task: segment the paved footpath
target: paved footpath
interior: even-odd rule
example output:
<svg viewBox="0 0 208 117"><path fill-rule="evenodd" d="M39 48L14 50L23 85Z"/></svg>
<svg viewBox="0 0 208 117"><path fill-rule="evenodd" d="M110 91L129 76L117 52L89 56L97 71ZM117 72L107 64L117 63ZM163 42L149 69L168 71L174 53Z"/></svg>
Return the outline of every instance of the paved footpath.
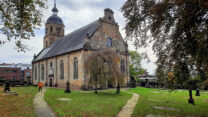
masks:
<svg viewBox="0 0 208 117"><path fill-rule="evenodd" d="M138 101L139 97L139 95L135 93L131 93L133 94L131 98L131 99L128 100L126 104L118 114L117 117L131 117L132 113L133 115L134 109Z"/></svg>
<svg viewBox="0 0 208 117"><path fill-rule="evenodd" d="M42 93L40 92L37 93L34 99L34 102L33 100L35 110L38 117L56 117L56 116L55 114L44 100L44 94L47 89L48 88L43 88Z"/></svg>

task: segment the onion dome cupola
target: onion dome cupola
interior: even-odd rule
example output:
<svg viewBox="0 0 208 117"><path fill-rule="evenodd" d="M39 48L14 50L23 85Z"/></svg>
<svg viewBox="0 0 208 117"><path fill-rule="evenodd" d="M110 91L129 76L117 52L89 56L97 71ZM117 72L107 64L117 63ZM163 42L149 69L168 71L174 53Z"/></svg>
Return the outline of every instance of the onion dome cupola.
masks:
<svg viewBox="0 0 208 117"><path fill-rule="evenodd" d="M54 23L57 24L65 26L64 25L64 24L62 20L58 15L58 9L56 7L56 2L54 5L54 8L52 9L53 15L48 18L46 24Z"/></svg>
<svg viewBox="0 0 208 117"><path fill-rule="evenodd" d="M44 48L47 48L48 47L57 40L60 38L58 37L63 37L64 35L64 27L65 27L63 22L61 18L58 15L58 10L56 6L56 1L54 1L54 6L52 10L52 14L53 12L52 16L49 17L46 22L45 27L45 31L44 44Z"/></svg>

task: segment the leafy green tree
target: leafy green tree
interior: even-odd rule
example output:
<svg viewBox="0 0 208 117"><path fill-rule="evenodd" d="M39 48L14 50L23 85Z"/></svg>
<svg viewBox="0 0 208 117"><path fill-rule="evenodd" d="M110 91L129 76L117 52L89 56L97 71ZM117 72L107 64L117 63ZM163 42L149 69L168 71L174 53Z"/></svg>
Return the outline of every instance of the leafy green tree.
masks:
<svg viewBox="0 0 208 117"><path fill-rule="evenodd" d="M167 72L164 67L159 65L156 69L155 72L157 79L157 83L161 86L166 84L168 76L168 72L167 74L168 70ZM158 88L159 88L159 87L158 86Z"/></svg>
<svg viewBox="0 0 208 117"><path fill-rule="evenodd" d="M165 61L172 64L178 59L183 59L187 63L194 60L193 64L189 64L190 66L192 65L196 66L200 76L203 80L207 79L206 69L207 67L208 57L206 56L208 53L208 35L207 37L208 29L208 8L208 4L207 0L127 0L122 9L124 16L127 20L126 28L126 34L129 39L134 39L134 44L137 47L144 47L148 46L149 42L153 42L153 49L159 59L158 63ZM167 65L166 63L162 65Z"/></svg>
<svg viewBox="0 0 208 117"><path fill-rule="evenodd" d="M186 64L188 69L196 66L202 81L206 81L208 79L208 75L207 71L208 65L207 66L208 60L208 34L208 0L127 0L125 4L122 7L122 11L127 22L126 26L125 26L127 38L130 39L134 38L134 44L137 47L147 47L151 41L153 43L152 47L154 51L158 58L157 65L161 67L166 68L165 71L174 71L173 65L179 60ZM180 73L183 72L181 68L178 67L177 70L180 70Z"/></svg>
<svg viewBox="0 0 208 117"><path fill-rule="evenodd" d="M0 3L0 33L1 33L7 36L7 40L9 41L13 39L17 41L15 42L18 49L18 51L25 51L26 46L22 44L22 40L29 40L30 38L35 36L34 31L36 29L40 27L43 16L42 11L45 7L46 9L46 4L47 0L1 0ZM3 45L5 41L1 40L0 40L0 44Z"/></svg>
<svg viewBox="0 0 208 117"><path fill-rule="evenodd" d="M123 85L124 81L124 78L125 74L121 72L120 68L119 68L118 64L121 61L116 52L109 51L103 50L105 51L97 51L93 53L89 56L85 62L85 67L87 75L89 78L89 83L95 86L95 93L97 93L97 88L99 84L100 87L104 87L108 84L106 83L110 83L113 85L118 85L115 83L119 83L119 85ZM119 92L118 90L117 92Z"/></svg>
<svg viewBox="0 0 208 117"><path fill-rule="evenodd" d="M129 51L130 56L129 57L130 63L129 68L130 74L134 76L136 78L137 78L139 74L143 74L145 70L142 68L141 63L141 58L140 54L136 51Z"/></svg>
<svg viewBox="0 0 208 117"><path fill-rule="evenodd" d="M190 72L188 68L188 65L182 61L180 60L178 61L176 62L178 63L175 63L173 72L176 79L176 83L178 87L179 86L185 88L186 87L187 89L187 85L189 84L187 84L189 80L190 76Z"/></svg>

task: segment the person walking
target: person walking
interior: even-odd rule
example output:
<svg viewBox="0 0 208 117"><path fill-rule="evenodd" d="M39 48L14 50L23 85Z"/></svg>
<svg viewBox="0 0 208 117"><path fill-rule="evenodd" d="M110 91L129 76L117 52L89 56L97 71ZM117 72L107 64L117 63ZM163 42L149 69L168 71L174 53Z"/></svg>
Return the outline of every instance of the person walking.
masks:
<svg viewBox="0 0 208 117"><path fill-rule="evenodd" d="M39 91L40 92L42 92L42 88L43 86L42 82L40 82L38 83Z"/></svg>

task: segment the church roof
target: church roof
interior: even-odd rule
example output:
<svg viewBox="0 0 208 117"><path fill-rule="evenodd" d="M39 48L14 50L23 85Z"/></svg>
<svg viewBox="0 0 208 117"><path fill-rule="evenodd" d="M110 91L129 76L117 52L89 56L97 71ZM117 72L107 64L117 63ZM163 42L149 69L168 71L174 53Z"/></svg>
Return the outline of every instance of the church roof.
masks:
<svg viewBox="0 0 208 117"><path fill-rule="evenodd" d="M48 18L46 24L52 23L59 24L64 26L64 24L61 18L57 15L58 13L58 9L56 7L56 1L55 1L53 9L52 8L53 15Z"/></svg>
<svg viewBox="0 0 208 117"><path fill-rule="evenodd" d="M34 59L33 62L49 58L54 57L58 55L59 55L74 51L81 49L83 49L84 46L86 42L85 39L87 35L90 37L95 33L100 25L99 20L97 20L75 31L70 33L58 40L49 47L48 48L44 48Z"/></svg>
<svg viewBox="0 0 208 117"><path fill-rule="evenodd" d="M55 14L54 14L48 18L46 24L52 23L59 24L64 26L64 24L61 18Z"/></svg>

